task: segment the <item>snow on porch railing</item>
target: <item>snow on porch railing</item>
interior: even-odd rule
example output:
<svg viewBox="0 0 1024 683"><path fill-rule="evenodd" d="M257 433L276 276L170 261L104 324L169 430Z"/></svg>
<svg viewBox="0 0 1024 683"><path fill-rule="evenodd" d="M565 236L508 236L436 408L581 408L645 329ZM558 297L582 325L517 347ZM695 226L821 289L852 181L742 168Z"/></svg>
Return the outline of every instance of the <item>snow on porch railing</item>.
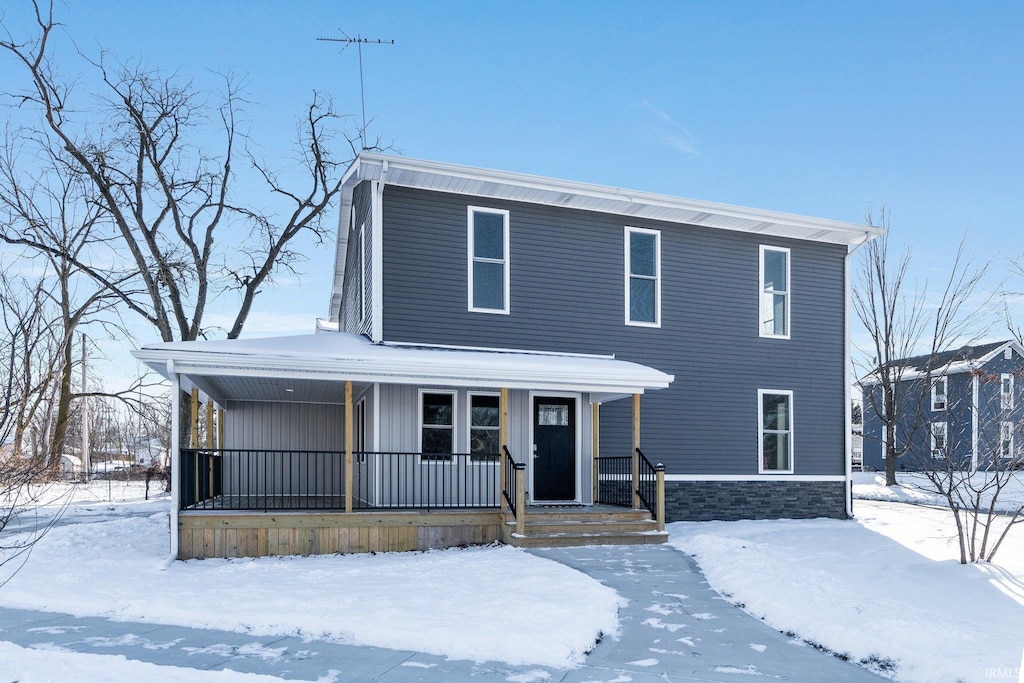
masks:
<svg viewBox="0 0 1024 683"><path fill-rule="evenodd" d="M339 451L237 449L182 449L181 454L180 495L181 509L206 510L345 510L345 452ZM477 508L498 508L500 503L498 494L499 462L496 455L355 452L352 473L353 510Z"/></svg>

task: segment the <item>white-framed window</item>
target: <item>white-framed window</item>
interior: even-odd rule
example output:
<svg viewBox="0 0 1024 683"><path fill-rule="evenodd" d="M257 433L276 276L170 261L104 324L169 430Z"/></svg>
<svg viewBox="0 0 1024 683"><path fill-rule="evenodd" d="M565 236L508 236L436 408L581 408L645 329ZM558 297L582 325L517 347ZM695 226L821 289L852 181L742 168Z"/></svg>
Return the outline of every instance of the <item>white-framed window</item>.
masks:
<svg viewBox="0 0 1024 683"><path fill-rule="evenodd" d="M1013 349L1009 347L1007 347L1004 351L1004 352L1003 356L1004 360L1012 360L1013 356Z"/></svg>
<svg viewBox="0 0 1024 683"><path fill-rule="evenodd" d="M467 424L469 449L471 462L498 462L500 450L500 396L496 393L471 392L468 396L468 415Z"/></svg>
<svg viewBox="0 0 1024 683"><path fill-rule="evenodd" d="M629 227L625 227L624 238L625 284L625 321L626 325L660 327L661 323L661 255L660 244L661 232L657 230Z"/></svg>
<svg viewBox="0 0 1024 683"><path fill-rule="evenodd" d="M1000 380L1000 394L1002 407L1006 409L1010 409L1014 407L1014 375L1009 373L1002 373Z"/></svg>
<svg viewBox="0 0 1024 683"><path fill-rule="evenodd" d="M881 457L883 460L887 459L887 454L888 430L887 426L883 424L881 427L880 440L881 438Z"/></svg>
<svg viewBox="0 0 1024 683"><path fill-rule="evenodd" d="M423 461L451 461L455 443L455 391L425 390L419 391L420 403L419 432L420 438L419 451Z"/></svg>
<svg viewBox="0 0 1024 683"><path fill-rule="evenodd" d="M930 443L932 456L935 458L943 457L946 453L947 441L947 422L933 422L931 426Z"/></svg>
<svg viewBox="0 0 1024 683"><path fill-rule="evenodd" d="M1005 421L1001 423L1000 438L1000 455L1004 458L1012 458L1014 455L1014 427L1013 422Z"/></svg>
<svg viewBox="0 0 1024 683"><path fill-rule="evenodd" d="M475 312L506 314L510 313L510 274L509 211L497 209L468 206L468 311Z"/></svg>
<svg viewBox="0 0 1024 683"><path fill-rule="evenodd" d="M764 337L786 339L790 339L790 250L786 248L761 245L759 274L760 290L759 294L760 308L759 336Z"/></svg>
<svg viewBox="0 0 1024 683"><path fill-rule="evenodd" d="M947 378L943 376L934 380L931 397L932 401L932 411L942 411L946 410L947 404Z"/></svg>
<svg viewBox="0 0 1024 683"><path fill-rule="evenodd" d="M356 299L359 313L358 318L361 324L365 317L365 223L360 225L356 238L356 268L355 285L357 289Z"/></svg>
<svg viewBox="0 0 1024 683"><path fill-rule="evenodd" d="M759 453L759 473L793 473L793 392L786 390L776 390L758 389Z"/></svg>

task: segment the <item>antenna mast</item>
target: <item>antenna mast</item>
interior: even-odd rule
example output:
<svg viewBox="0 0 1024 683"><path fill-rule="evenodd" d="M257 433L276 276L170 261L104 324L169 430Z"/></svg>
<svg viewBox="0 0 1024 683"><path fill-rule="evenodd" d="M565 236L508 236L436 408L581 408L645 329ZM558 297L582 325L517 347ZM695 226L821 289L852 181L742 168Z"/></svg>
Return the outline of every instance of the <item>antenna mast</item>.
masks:
<svg viewBox="0 0 1024 683"><path fill-rule="evenodd" d="M360 88L362 115L362 125L360 131L360 138L363 149L366 149L366 140L365 136L366 128L365 93L364 88L362 53L361 49L362 44L393 45L395 40L373 39L365 38L360 35L352 37L345 33L342 29L339 30L343 37L339 38L319 37L315 40L320 41L342 43L342 51L352 44L356 44L359 56Z"/></svg>

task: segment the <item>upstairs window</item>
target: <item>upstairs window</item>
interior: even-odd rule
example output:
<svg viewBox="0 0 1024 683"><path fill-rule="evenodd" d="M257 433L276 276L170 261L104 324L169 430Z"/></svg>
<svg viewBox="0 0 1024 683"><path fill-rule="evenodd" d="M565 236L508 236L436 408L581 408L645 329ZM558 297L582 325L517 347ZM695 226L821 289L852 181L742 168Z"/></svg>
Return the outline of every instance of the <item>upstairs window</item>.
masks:
<svg viewBox="0 0 1024 683"><path fill-rule="evenodd" d="M1014 406L1014 375L1007 373L1002 373L1001 378L1000 392L1001 400L1001 404L1004 409L1012 409Z"/></svg>
<svg viewBox="0 0 1024 683"><path fill-rule="evenodd" d="M421 458L426 461L451 461L454 448L454 403L455 397L453 393L421 392L420 446Z"/></svg>
<svg viewBox="0 0 1024 683"><path fill-rule="evenodd" d="M793 473L793 432L792 405L793 395L791 391L758 390L758 408L760 428L760 473Z"/></svg>
<svg viewBox="0 0 1024 683"><path fill-rule="evenodd" d="M468 287L469 311L504 314L508 314L510 309L509 278L509 211L469 206L468 211Z"/></svg>
<svg viewBox="0 0 1024 683"><path fill-rule="evenodd" d="M760 246L760 337L789 339L790 333L790 250L786 248Z"/></svg>
<svg viewBox="0 0 1024 683"><path fill-rule="evenodd" d="M944 456L946 452L947 438L947 422L936 422L931 424L931 449L933 458L939 458Z"/></svg>
<svg viewBox="0 0 1024 683"><path fill-rule="evenodd" d="M941 377L936 379L932 387L932 411L944 411L947 406L947 400L946 396L947 390L947 381L946 377Z"/></svg>
<svg viewBox="0 0 1024 683"><path fill-rule="evenodd" d="M499 396L492 394L469 394L470 409L469 422L469 441L471 461L476 462L498 461L500 446L500 419Z"/></svg>
<svg viewBox="0 0 1024 683"><path fill-rule="evenodd" d="M625 322L629 325L660 327L661 291L660 280L661 276L660 257L660 231L626 227L625 235Z"/></svg>

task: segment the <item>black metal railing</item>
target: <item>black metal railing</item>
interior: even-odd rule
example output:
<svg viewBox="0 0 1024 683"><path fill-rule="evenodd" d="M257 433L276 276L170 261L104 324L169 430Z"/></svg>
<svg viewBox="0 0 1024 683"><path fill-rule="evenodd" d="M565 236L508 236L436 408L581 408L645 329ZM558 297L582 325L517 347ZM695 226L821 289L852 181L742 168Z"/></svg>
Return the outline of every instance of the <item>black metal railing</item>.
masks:
<svg viewBox="0 0 1024 683"><path fill-rule="evenodd" d="M638 447L636 451L639 459L639 479L637 483L637 494L643 507L650 511L653 518L657 519L657 475L659 471L664 472L664 464L653 465Z"/></svg>
<svg viewBox="0 0 1024 683"><path fill-rule="evenodd" d="M631 507L633 503L632 494L632 456L598 456L597 461L597 471L598 481L596 502L602 504Z"/></svg>
<svg viewBox="0 0 1024 683"><path fill-rule="evenodd" d="M180 509L219 510L346 510L345 452L334 451L238 449L181 449L180 483ZM475 454L443 454L355 452L353 456L351 491L353 510L414 508L427 509L458 508L495 508L499 506L498 481L499 462L494 457Z"/></svg>
<svg viewBox="0 0 1024 683"><path fill-rule="evenodd" d="M180 457L179 472L179 504L182 509L215 499L221 495L222 471L222 458L218 452L207 449L182 449Z"/></svg>
<svg viewBox="0 0 1024 683"><path fill-rule="evenodd" d="M434 509L459 508L498 508L500 503L498 494L499 462L495 457L464 453L424 454L413 452L357 452L355 456L356 462L353 467L353 509L390 509L411 508Z"/></svg>
<svg viewBox="0 0 1024 683"><path fill-rule="evenodd" d="M504 499L508 505L514 518L518 514L516 502L517 498L517 491L520 485L521 478L525 476L526 465L515 461L507 447L503 446L503 456L505 459L505 480L503 483L503 495Z"/></svg>

